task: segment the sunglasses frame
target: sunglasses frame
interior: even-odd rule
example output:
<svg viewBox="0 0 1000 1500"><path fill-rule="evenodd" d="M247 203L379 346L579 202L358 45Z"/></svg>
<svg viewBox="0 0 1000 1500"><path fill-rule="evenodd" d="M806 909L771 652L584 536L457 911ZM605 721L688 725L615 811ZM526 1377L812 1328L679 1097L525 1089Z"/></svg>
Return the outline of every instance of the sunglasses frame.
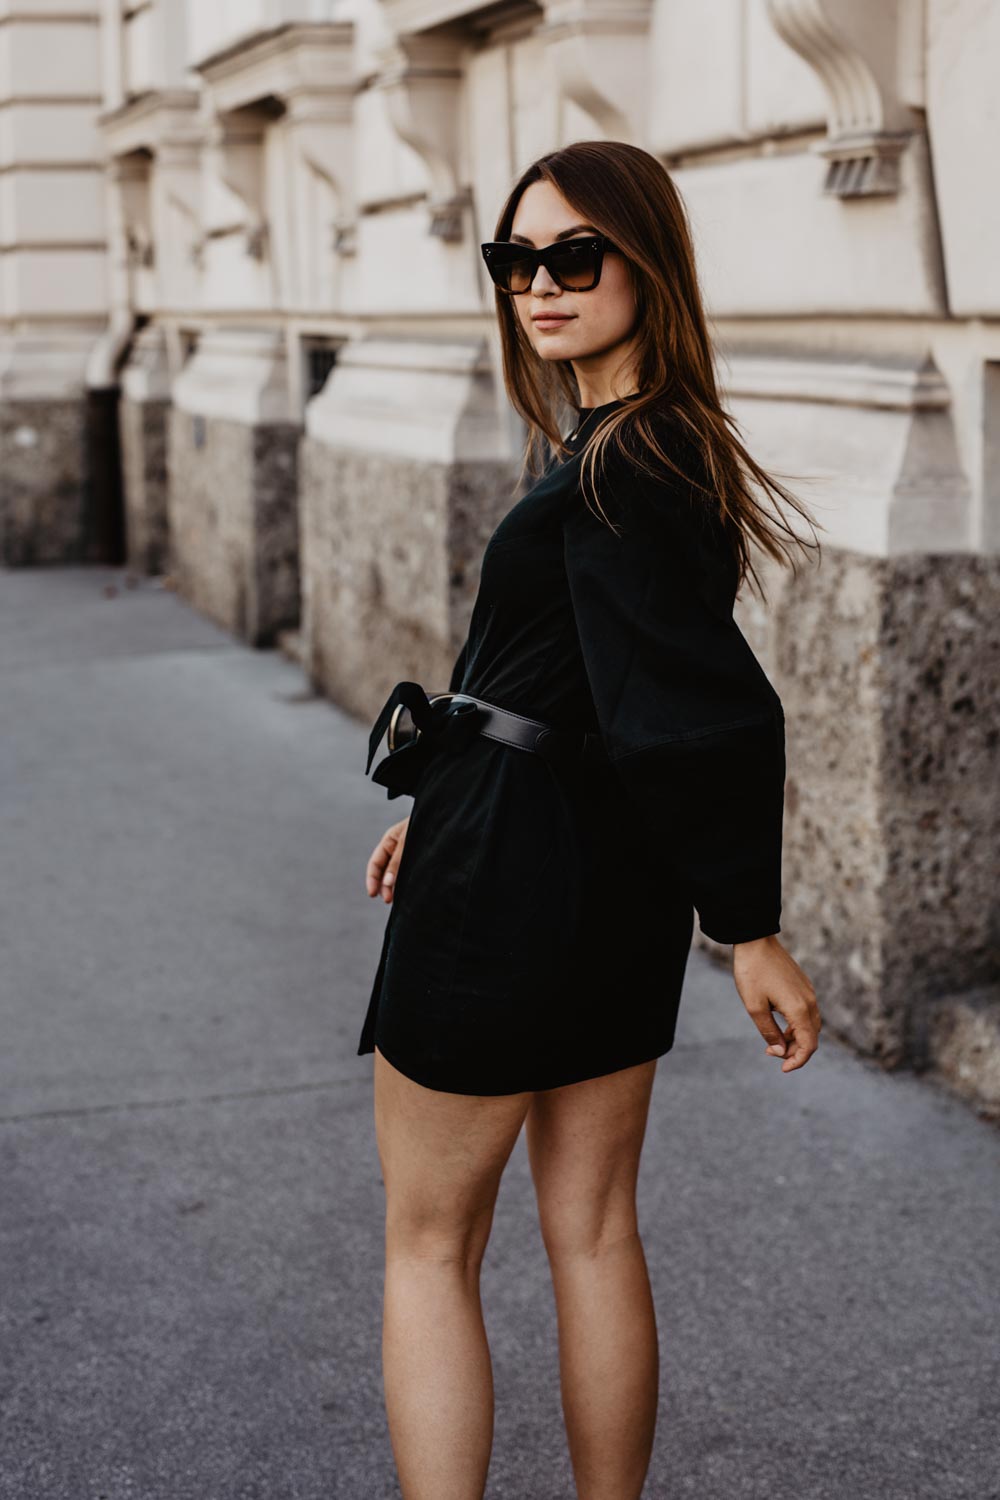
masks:
<svg viewBox="0 0 1000 1500"><path fill-rule="evenodd" d="M511 296L522 295L531 291L539 265L544 265L550 276L564 291L588 291L596 288L600 281L605 253L617 251L617 247L603 234L573 236L538 249L511 241L483 242L480 248L485 263L497 290ZM556 268L551 263L551 259L570 245L589 244L594 247L596 256L594 281L588 286L569 285L561 279ZM516 290L501 286L492 275L491 253L498 248L517 250L522 257L533 262L531 273L526 287Z"/></svg>

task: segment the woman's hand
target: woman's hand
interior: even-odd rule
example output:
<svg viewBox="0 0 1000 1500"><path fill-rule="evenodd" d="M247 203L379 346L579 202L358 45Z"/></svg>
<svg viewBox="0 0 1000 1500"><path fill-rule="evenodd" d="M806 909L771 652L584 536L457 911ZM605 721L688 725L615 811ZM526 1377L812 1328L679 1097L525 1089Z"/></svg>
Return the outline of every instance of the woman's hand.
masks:
<svg viewBox="0 0 1000 1500"><path fill-rule="evenodd" d="M804 972L783 946L776 934L734 945L733 972L737 989L749 1014L768 1045L765 1053L783 1059L782 1072L789 1072L804 1065L816 1050L822 1023L813 986ZM783 1033L771 1012L772 1005L787 1019L787 1030Z"/></svg>
<svg viewBox="0 0 1000 1500"><path fill-rule="evenodd" d="M366 881L367 893L373 897L381 890L385 901L392 902L393 886L399 866L409 820L408 816L390 827L379 842L369 860L366 871Z"/></svg>

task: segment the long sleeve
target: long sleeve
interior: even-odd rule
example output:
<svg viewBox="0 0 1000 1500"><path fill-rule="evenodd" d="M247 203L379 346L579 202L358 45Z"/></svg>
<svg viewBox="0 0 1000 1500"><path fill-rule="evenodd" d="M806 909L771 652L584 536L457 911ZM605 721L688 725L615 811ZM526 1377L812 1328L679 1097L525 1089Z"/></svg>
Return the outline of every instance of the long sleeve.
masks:
<svg viewBox="0 0 1000 1500"><path fill-rule="evenodd" d="M451 674L448 686L448 692L461 692L461 685L463 680L467 657L469 641L467 637L455 661Z"/></svg>
<svg viewBox="0 0 1000 1500"><path fill-rule="evenodd" d="M625 459L613 458L598 489L603 509L623 528L619 536L589 510L579 493L564 523L564 557L583 657L598 721L613 764L638 811L650 820L650 874L663 866L690 896L704 932L718 942L733 943L780 932L782 819L785 770L784 714L779 698L732 616L736 568L717 522L681 480L644 478Z"/></svg>

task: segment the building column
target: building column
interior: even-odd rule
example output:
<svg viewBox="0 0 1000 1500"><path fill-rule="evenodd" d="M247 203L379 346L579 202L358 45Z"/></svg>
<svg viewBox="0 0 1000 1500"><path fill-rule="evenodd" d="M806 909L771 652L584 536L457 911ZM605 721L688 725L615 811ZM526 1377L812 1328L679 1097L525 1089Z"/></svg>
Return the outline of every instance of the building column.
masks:
<svg viewBox="0 0 1000 1500"><path fill-rule="evenodd" d="M297 625L299 617L297 454L300 429L289 408L285 342L282 332L247 328L229 328L206 332L174 384L168 423L168 513L172 567L183 595L196 607L254 647L274 645L280 631Z"/></svg>
<svg viewBox="0 0 1000 1500"><path fill-rule="evenodd" d="M313 683L331 699L366 719L373 717L394 682L409 678L444 690L466 632L486 541L513 501L517 469L510 459L510 440L499 419L490 357L485 340L427 342L374 339L346 345L321 392L307 405L300 474L304 665Z"/></svg>

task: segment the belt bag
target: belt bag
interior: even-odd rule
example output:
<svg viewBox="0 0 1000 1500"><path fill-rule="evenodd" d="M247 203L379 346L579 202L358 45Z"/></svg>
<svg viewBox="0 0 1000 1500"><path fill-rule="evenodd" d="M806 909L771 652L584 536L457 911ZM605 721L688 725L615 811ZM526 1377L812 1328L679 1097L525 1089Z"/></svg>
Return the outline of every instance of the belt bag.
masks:
<svg viewBox="0 0 1000 1500"><path fill-rule="evenodd" d="M370 734L365 774L369 773L375 753L384 733L389 753L375 766L371 780L386 787L389 800L403 793L414 795L424 768L432 753L463 750L473 736L479 734L516 749L534 753L556 765L609 764L602 736L590 731L560 729L461 692L445 692L428 695L419 683L403 681L396 684L376 718Z"/></svg>

